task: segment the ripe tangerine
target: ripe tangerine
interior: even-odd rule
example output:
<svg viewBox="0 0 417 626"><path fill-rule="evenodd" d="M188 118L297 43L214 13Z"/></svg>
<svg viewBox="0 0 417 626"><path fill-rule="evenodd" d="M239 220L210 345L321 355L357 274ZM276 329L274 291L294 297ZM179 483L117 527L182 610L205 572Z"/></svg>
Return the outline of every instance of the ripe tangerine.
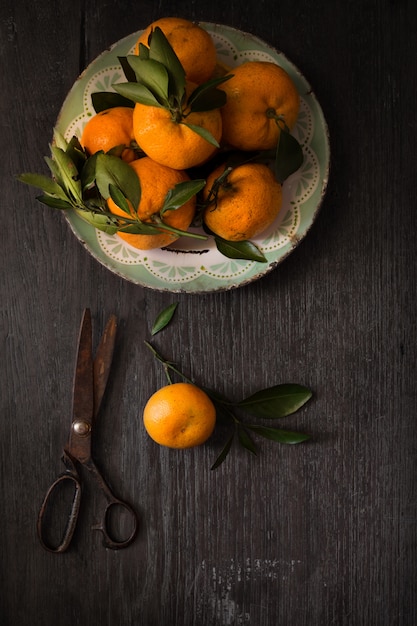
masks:
<svg viewBox="0 0 417 626"><path fill-rule="evenodd" d="M123 147L121 157L124 161L129 162L133 161L136 157L134 150L130 148L131 143L134 139L133 130L133 107L114 107L100 112L93 116L86 124L83 130L80 142L90 155L94 154L99 151L107 152L117 147Z"/></svg>
<svg viewBox="0 0 417 626"><path fill-rule="evenodd" d="M147 155L157 162L175 169L184 170L203 164L217 151L217 147L208 141L194 130L188 127L187 124L201 127L210 132L216 142L220 142L222 131L222 115L219 108L207 111L189 113L183 121L174 119L171 112L165 108L136 103L133 115L133 133L138 144ZM187 96L192 92L196 85L188 83L186 89Z"/></svg>
<svg viewBox="0 0 417 626"><path fill-rule="evenodd" d="M136 213L141 221L152 223L153 216L158 215L164 203L167 194L178 183L191 180L186 172L173 169L155 162L147 156L129 163L138 176L141 187L141 196L138 208L131 208L133 217ZM135 234L118 232L117 235L131 245L142 250L164 247L172 243L180 236L172 232L166 231L159 234ZM182 206L176 210L168 211L164 216L164 221L170 226L186 231L194 218L196 205L195 195ZM110 212L121 217L126 217L126 213L116 205L110 197L107 202Z"/></svg>
<svg viewBox="0 0 417 626"><path fill-rule="evenodd" d="M250 239L261 233L274 222L282 206L282 187L275 177L272 171L267 165L259 163L246 163L232 169L220 185L215 184L220 176L225 173L226 166L222 165L217 168L208 176L206 184L203 190L203 198L208 204L203 213L203 220L210 230L224 239L231 241L241 241Z"/></svg>
<svg viewBox="0 0 417 626"><path fill-rule="evenodd" d="M190 21L185 19L174 17L164 17L151 23L140 36L136 45L136 52L138 52L140 42L148 47L148 38L154 28L159 27L165 35L181 63L186 74L188 80L197 84L202 84L211 78L216 66L216 51L214 43L209 33L196 23Z"/></svg>
<svg viewBox="0 0 417 626"><path fill-rule="evenodd" d="M274 148L277 144L280 133L280 126L285 125L290 131L295 124L298 116L300 98L294 83L288 73L281 67L271 62L255 61L248 61L232 70L233 76L220 87L227 95L227 102L221 109L223 126L222 143L243 150L266 150Z"/></svg>
<svg viewBox="0 0 417 626"><path fill-rule="evenodd" d="M155 392L148 401L143 412L143 419L145 428L151 438L159 444L167 447L181 449L202 445L212 435L216 422L216 410L211 400L203 390L193 384L181 382L168 385Z"/></svg>

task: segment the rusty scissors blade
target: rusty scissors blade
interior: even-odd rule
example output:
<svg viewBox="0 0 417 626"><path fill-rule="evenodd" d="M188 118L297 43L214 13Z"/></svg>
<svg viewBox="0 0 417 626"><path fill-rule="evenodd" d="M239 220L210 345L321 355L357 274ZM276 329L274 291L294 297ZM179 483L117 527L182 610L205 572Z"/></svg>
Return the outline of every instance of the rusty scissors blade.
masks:
<svg viewBox="0 0 417 626"><path fill-rule="evenodd" d="M68 446L69 455L83 463L91 451L88 446L91 440L88 436L91 431L94 421L98 414L107 384L114 351L117 323L116 317L112 315L109 319L100 341L94 361L92 354L92 323L90 309L84 311L79 334L77 359L74 378L73 393L73 411L72 424Z"/></svg>
<svg viewBox="0 0 417 626"><path fill-rule="evenodd" d="M90 310L86 309L84 312L80 329L78 343L78 350L74 377L73 392L73 408L72 423L67 451L71 457L81 461L85 460L85 453L89 454L88 450L88 446L81 459L79 456L78 446L86 442L90 442L89 434L91 430L94 416L94 377L92 347L92 323Z"/></svg>
<svg viewBox="0 0 417 626"><path fill-rule="evenodd" d="M91 439L94 421L100 407L107 383L114 350L117 322L115 316L110 316L98 347L95 360L92 355L92 325L90 309L85 309L79 333L78 349L74 379L73 415L68 443L64 450L62 459L66 469L53 483L47 492L39 513L37 528L41 545L50 552L64 552L70 545L78 518L81 496L81 481L76 465L77 461L90 472L106 500L101 522L94 525L93 529L100 530L104 537L103 542L105 546L114 549L126 548L136 536L138 521L135 511L125 502L115 497L96 466L91 455ZM57 492L69 483L74 488L73 500L64 532L58 543L47 538L47 520ZM115 538L113 530L115 514L130 529L126 531L122 530L123 539Z"/></svg>
<svg viewBox="0 0 417 626"><path fill-rule="evenodd" d="M115 315L111 315L109 318L97 349L93 365L94 395L94 418L96 418L101 405L101 403L107 384L111 365L113 358L117 326L117 320Z"/></svg>

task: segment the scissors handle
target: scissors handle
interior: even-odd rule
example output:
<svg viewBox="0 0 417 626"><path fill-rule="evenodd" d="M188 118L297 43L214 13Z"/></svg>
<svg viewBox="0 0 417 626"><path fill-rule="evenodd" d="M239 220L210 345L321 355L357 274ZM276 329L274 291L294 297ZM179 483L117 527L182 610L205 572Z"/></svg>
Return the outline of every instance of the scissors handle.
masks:
<svg viewBox="0 0 417 626"><path fill-rule="evenodd" d="M108 548L115 550L121 549L127 547L132 543L136 536L138 527L138 520L137 515L130 505L114 497L111 502L108 503L105 509L103 518L101 523L94 525L91 529L100 531L103 535L103 544ZM126 512L130 521L130 530L125 538L121 539L116 538L115 534L111 531L111 523L112 509L119 518Z"/></svg>
<svg viewBox="0 0 417 626"><path fill-rule="evenodd" d="M91 459L88 462L83 464L92 474L98 485L106 498L107 502L101 522L92 526L92 529L100 531L103 535L103 544L108 548L115 550L127 547L132 543L136 536L139 522L137 514L129 504L121 500L114 495L96 466ZM117 521L121 522L124 521L128 522L129 526L126 536L120 539L116 535L116 531L111 528L116 525Z"/></svg>
<svg viewBox="0 0 417 626"><path fill-rule="evenodd" d="M68 548L71 542L75 529L79 512L81 497L81 486L78 475L75 468L67 467L67 470L60 475L52 484L48 490L41 506L37 522L37 533L41 544L44 549L50 552L57 553L65 552ZM57 545L47 536L47 528L51 525L50 522L51 511L56 503L56 498L60 489L62 489L65 483L69 483L74 489L73 498L65 529L62 536ZM65 465L68 461L71 463L69 459L63 458Z"/></svg>

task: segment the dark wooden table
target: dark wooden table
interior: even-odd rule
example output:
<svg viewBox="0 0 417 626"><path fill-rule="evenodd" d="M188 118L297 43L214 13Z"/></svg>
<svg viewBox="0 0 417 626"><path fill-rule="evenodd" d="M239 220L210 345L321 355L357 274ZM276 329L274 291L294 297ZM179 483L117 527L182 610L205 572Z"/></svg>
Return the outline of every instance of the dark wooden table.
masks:
<svg viewBox="0 0 417 626"><path fill-rule="evenodd" d="M2 193L1 296L1 610L1 626L103 625L184 626L252 625L257 626L410 626L417 623L416 476L416 170L415 166L417 91L415 44L417 25L415 4L411 0L347 2L269 0L177 2L4 2L1 6L1 189ZM324 110L331 136L332 166L328 192L318 218L307 238L279 267L260 280L236 290L199 295L173 294L139 287L112 274L84 250L61 215L36 203L36 192L16 181L17 173L42 170L56 118L66 94L83 68L108 46L160 16L173 15L228 25L253 33L284 52L304 72ZM61 467L60 456L70 417L74 353L81 314L86 305L93 311L96 338L110 312L120 319L114 367L95 442L95 456L118 494L130 500L142 517L139 535L131 548L116 552L103 548L98 534L89 530L100 503L87 482L82 519L71 549L61 556L43 552L36 535L36 520L43 494ZM178 452L159 447L146 436L140 416L147 398L166 381L162 370L144 344L157 313L173 302L179 302L174 322L155 338L155 345L194 379L236 399L274 383L295 381L312 387L315 398L297 415L283 420L283 426L311 433L310 443L287 447L264 441L256 458L237 446L217 472L209 469L221 446L219 437L194 450Z"/></svg>

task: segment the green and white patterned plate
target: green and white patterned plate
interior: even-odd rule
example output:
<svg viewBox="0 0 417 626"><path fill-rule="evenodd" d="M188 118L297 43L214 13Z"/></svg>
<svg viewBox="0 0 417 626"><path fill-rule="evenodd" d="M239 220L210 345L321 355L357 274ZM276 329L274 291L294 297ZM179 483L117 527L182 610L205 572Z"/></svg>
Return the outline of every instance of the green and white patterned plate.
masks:
<svg viewBox="0 0 417 626"><path fill-rule="evenodd" d="M327 187L330 159L328 130L321 108L308 83L298 70L285 56L256 37L225 26L203 22L199 24L210 33L216 45L218 60L229 67L235 67L247 60L271 61L280 65L291 75L301 96L300 114L293 132L303 149L304 159L302 167L285 181L283 188L283 207L271 228L253 241L267 257L268 263L229 259L219 253L211 238L206 241L181 238L168 249L140 251L123 242L117 235L110 236L93 228L74 213L67 211L66 216L73 232L93 257L114 273L136 284L161 291L199 293L233 289L260 278L284 260L308 232L316 217ZM134 45L142 31L138 31L119 41L94 60L77 80L66 98L57 121L57 128L68 140L74 135L80 137L85 124L94 113L90 94L97 91L112 91L111 85L126 80L117 57L133 53Z"/></svg>

